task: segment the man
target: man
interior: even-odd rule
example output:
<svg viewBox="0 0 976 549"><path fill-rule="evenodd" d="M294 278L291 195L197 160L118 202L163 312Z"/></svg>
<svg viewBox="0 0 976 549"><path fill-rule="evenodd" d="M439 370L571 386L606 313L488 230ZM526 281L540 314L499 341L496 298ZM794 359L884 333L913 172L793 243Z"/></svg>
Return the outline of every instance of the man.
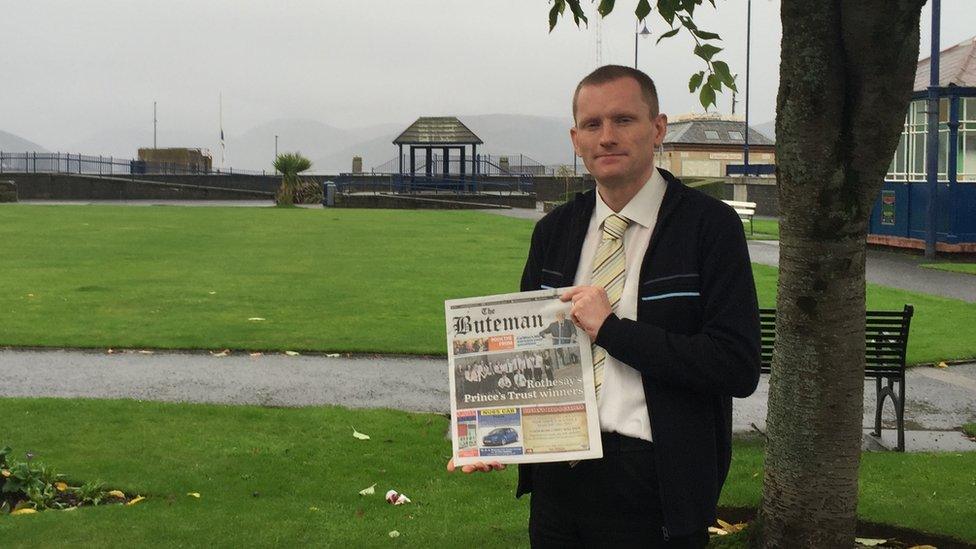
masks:
<svg viewBox="0 0 976 549"><path fill-rule="evenodd" d="M572 321L566 318L565 313L559 312L556 315L556 320L538 334L542 336L548 335L551 336L553 345L565 345L575 342L576 336L576 328ZM569 363L566 358L566 349L560 348L556 350L557 360L561 366L565 366Z"/></svg>
<svg viewBox="0 0 976 549"><path fill-rule="evenodd" d="M659 113L655 86L646 74L623 66L604 66L582 79L574 96L574 127L569 131L576 151L596 181L597 188L552 211L536 225L520 288L525 291L548 287L575 286L561 297L572 302L571 317L593 340L601 428L605 457L576 464L554 463L520 466L517 495L532 492L529 534L534 547L579 546L700 547L707 543L707 527L715 521L716 504L729 467L731 455L731 397L746 397L754 391L759 377L759 325L756 295L743 231L738 216L723 203L682 185L672 174L654 167L654 149L663 143L668 119ZM465 472L502 469L496 462L463 467Z"/></svg>

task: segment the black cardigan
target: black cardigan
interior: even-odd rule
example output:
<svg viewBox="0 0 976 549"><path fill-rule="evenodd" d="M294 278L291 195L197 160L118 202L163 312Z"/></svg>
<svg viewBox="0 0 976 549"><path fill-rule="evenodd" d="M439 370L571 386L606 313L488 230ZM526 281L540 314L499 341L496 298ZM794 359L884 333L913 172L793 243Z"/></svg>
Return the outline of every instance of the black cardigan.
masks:
<svg viewBox="0 0 976 549"><path fill-rule="evenodd" d="M660 170L668 184L641 268L636 321L610 316L601 328L596 341L608 354L641 372L650 419L667 536L681 536L698 532L715 523L717 501L731 462L732 397L746 397L756 389L760 365L760 330L756 292L742 224L736 212L720 201L684 185L669 172ZM573 285L583 243L595 204L595 191L590 191L551 212L536 224L521 284L522 291ZM532 490L532 465L520 465L517 497Z"/></svg>

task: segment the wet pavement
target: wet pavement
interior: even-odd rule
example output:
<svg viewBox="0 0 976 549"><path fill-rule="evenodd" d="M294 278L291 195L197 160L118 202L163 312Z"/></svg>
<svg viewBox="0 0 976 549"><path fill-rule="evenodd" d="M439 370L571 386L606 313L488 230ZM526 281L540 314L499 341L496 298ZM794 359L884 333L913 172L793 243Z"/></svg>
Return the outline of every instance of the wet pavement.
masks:
<svg viewBox="0 0 976 549"><path fill-rule="evenodd" d="M28 397L95 398L274 406L340 405L355 408L383 408L442 413L449 413L447 364L444 358L288 356L279 354L252 357L243 352L219 358L206 353L154 352L148 355L133 350L108 354L104 351L31 350L0 350L0 397ZM955 430L964 423L976 422L976 362L942 369L923 367L909 369L906 396L907 451L976 451L976 444ZM735 399L733 429L740 433L765 430L768 377L764 376L756 393L747 399ZM874 382L866 381L863 426L872 427L875 401ZM894 429L884 430L881 445L894 447ZM889 400L885 410L885 426L893 426L894 412ZM866 436L865 449L877 449L877 442Z"/></svg>

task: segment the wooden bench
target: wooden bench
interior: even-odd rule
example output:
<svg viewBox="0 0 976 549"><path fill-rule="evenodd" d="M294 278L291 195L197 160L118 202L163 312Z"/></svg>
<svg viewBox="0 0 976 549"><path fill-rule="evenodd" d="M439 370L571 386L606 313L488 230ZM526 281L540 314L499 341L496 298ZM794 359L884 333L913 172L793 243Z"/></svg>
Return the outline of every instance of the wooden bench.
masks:
<svg viewBox="0 0 976 549"><path fill-rule="evenodd" d="M753 219L757 204L754 202L745 202L739 201L723 200L724 203L732 207L739 216L742 222L744 223L748 222L750 226L750 234L754 234Z"/></svg>
<svg viewBox="0 0 976 549"><path fill-rule="evenodd" d="M876 396L877 400L873 435L880 438L883 406L886 398L891 398L896 413L897 450L903 452L905 449L904 434L905 380L906 352L910 324L914 311L913 305L905 305L903 311L866 311L866 323L865 378L874 379L876 383ZM776 309L760 309L761 331L761 372L768 375L771 371L775 333Z"/></svg>

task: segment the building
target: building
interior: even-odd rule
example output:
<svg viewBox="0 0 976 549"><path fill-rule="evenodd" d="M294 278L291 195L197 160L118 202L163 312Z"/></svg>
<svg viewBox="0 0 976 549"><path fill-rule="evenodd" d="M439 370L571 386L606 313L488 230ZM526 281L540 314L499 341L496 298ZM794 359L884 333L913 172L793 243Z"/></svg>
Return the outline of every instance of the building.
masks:
<svg viewBox="0 0 976 549"><path fill-rule="evenodd" d="M175 148L138 148L138 157L139 167L144 167L141 173L209 173L212 169L212 159L210 151L206 149L173 147Z"/></svg>
<svg viewBox="0 0 976 549"><path fill-rule="evenodd" d="M744 161L744 123L741 118L724 116L714 113L680 115L669 121L666 137L657 155L658 165L680 177L725 177L728 165L742 165ZM772 140L754 129L749 130L750 165L764 165L771 166L775 164L775 145Z"/></svg>
<svg viewBox="0 0 976 549"><path fill-rule="evenodd" d="M936 195L936 251L955 253L976 253L976 36L939 53L939 116L938 181ZM913 95L904 123L904 128L880 194L873 208L868 237L868 243L923 250L928 229L927 210L930 196L926 170L927 97L930 74L930 58L918 62Z"/></svg>

